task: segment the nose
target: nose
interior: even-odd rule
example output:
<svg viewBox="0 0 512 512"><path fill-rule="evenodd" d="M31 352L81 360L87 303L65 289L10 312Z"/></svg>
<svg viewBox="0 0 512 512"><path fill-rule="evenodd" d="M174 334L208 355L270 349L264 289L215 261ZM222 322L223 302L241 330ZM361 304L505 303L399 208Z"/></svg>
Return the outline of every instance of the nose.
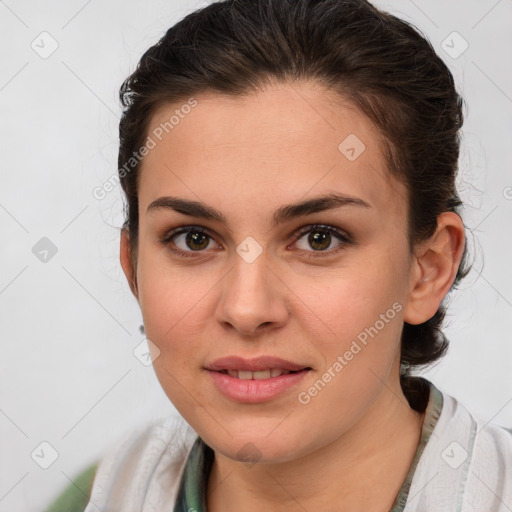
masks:
<svg viewBox="0 0 512 512"><path fill-rule="evenodd" d="M287 288L278 275L277 271L272 269L268 260L261 254L255 261L249 263L237 256L233 268L227 274L223 280L221 296L218 303L216 312L217 320L226 328L233 328L240 334L250 336L272 330L284 326L289 317L289 311L287 305Z"/></svg>

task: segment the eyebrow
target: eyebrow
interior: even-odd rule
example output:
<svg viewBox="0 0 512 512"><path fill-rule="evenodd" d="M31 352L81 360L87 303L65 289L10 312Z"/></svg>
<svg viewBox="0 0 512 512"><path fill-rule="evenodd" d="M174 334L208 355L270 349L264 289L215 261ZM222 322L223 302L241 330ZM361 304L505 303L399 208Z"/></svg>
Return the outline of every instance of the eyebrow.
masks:
<svg viewBox="0 0 512 512"><path fill-rule="evenodd" d="M367 208L371 208L370 204L358 197L337 193L333 193L313 198L303 201L283 206L277 209L273 215L273 226L289 221L296 218L319 212L335 209L346 206L355 206ZM226 218L221 212L206 204L198 201L193 201L171 196L164 196L155 200L148 206L147 211L148 212L160 209L169 209L185 215L216 221L227 224Z"/></svg>

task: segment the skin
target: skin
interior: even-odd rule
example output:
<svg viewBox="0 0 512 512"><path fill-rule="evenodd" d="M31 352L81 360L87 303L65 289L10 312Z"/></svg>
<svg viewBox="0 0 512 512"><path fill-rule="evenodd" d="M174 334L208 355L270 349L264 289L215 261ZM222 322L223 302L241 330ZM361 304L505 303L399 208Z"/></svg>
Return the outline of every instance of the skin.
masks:
<svg viewBox="0 0 512 512"><path fill-rule="evenodd" d="M410 252L407 242L407 189L387 172L380 132L358 109L317 83L276 83L238 99L210 92L196 97L198 104L142 161L139 189L139 233L136 269L132 267L128 232L121 232L121 265L141 308L147 337L161 350L153 365L163 389L184 418L216 453L208 485L209 512L240 510L333 510L333 504L343 504L343 511L385 511L390 509L412 462L420 436L423 416L409 407L399 384L400 338L403 322L421 323L433 316L454 280L464 247L464 229L461 219L453 213L440 214L436 234ZM299 386L268 402L248 404L233 402L219 393L203 366L229 354L250 358L265 354L277 356L313 368ZM299 402L298 394L312 386L350 346L360 332L376 323L397 302L402 308L307 405ZM272 216L278 207L330 193L340 193L363 199L370 207L351 205L310 214L273 227ZM188 216L166 208L147 210L149 204L163 195L203 202L223 213L228 223ZM324 252L309 243L307 227L319 222L349 234L351 243L341 243L334 234L324 244ZM200 225L211 235L199 251L187 244L183 234L163 244L161 240L175 227ZM352 162L337 147L350 134L355 134L367 148ZM250 264L235 251L248 235L256 240L263 252ZM170 118L178 104L161 106L151 120L148 133ZM252 463L246 463L249 442L255 447ZM193 253L191 257L178 257L170 247Z"/></svg>

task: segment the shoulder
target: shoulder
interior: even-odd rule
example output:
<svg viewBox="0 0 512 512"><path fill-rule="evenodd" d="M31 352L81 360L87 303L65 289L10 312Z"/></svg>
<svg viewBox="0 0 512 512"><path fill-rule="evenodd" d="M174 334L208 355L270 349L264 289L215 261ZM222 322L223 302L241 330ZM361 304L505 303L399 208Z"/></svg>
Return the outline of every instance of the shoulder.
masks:
<svg viewBox="0 0 512 512"><path fill-rule="evenodd" d="M90 496L90 501L85 511L90 512L101 510L122 510L126 512L133 510L157 510L161 503L171 503L175 501L183 469L189 452L197 435L182 418L172 417L131 430L114 446L109 449L99 463Z"/></svg>
<svg viewBox="0 0 512 512"><path fill-rule="evenodd" d="M410 491L412 509L423 508L433 512L439 510L457 510L468 512L484 510L498 512L512 509L512 431L490 423L471 413L455 398L439 390L431 383L431 392L442 405L439 417L418 464Z"/></svg>
<svg viewBox="0 0 512 512"><path fill-rule="evenodd" d="M189 452L197 435L181 418L168 418L132 429L104 454L100 461L92 464L78 475L48 508L44 512L78 512L104 510L142 510L142 506L134 507L137 499L139 503L146 502L147 507L151 507L152 501L167 500L174 500L181 474ZM145 494L150 487L153 492Z"/></svg>
<svg viewBox="0 0 512 512"><path fill-rule="evenodd" d="M440 440L447 440L453 443L453 451L460 451L459 459L464 459L468 470L468 481L477 476L486 476L488 482L502 480L501 476L497 480L497 476L507 474L511 477L508 481L510 490L512 486L512 428L507 428L493 424L477 415L472 413L455 398L443 392L443 408L440 418L438 433ZM443 459L449 459L452 450L447 450ZM492 471L481 471L493 467Z"/></svg>
<svg viewBox="0 0 512 512"><path fill-rule="evenodd" d="M95 512L99 509L104 510L122 510L126 512L133 510L156 511L164 503L171 503L175 501L184 466L189 452L197 435L181 417L172 417L132 430L104 455L99 465L92 490L90 502L85 512Z"/></svg>
<svg viewBox="0 0 512 512"><path fill-rule="evenodd" d="M495 425L478 417L470 415L474 422L472 441L468 450L468 468L467 487L479 491L466 494L464 501L469 510L477 510L486 509L488 503L494 503L498 510L505 510L510 511L512 507L512 429Z"/></svg>

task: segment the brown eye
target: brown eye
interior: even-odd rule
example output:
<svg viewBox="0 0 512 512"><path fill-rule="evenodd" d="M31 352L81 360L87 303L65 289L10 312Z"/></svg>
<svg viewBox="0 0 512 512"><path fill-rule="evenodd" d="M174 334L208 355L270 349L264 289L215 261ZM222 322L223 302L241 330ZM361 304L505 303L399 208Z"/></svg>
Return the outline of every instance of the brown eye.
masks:
<svg viewBox="0 0 512 512"><path fill-rule="evenodd" d="M164 245L168 246L175 254L186 256L192 256L196 253L205 252L205 249L212 248L210 242L214 242L214 238L201 228L190 226L191 227L181 228L173 231L164 237L161 241ZM213 245L218 247L218 245L214 243Z"/></svg>
<svg viewBox="0 0 512 512"><path fill-rule="evenodd" d="M314 231L309 234L308 238L308 242L312 248L319 250L323 250L328 249L331 242L331 237L330 233L323 231Z"/></svg>
<svg viewBox="0 0 512 512"><path fill-rule="evenodd" d="M318 225L319 226L310 226L307 230L303 230L300 234L296 244L299 250L309 252L313 254L324 252L327 254L332 254L342 249L347 245L351 243L349 236L340 231L334 227ZM333 246L332 248L333 242L338 242Z"/></svg>
<svg viewBox="0 0 512 512"><path fill-rule="evenodd" d="M204 233L199 231L190 231L186 233L185 242L190 249L194 250L198 250L205 249L208 245L209 239L210 237Z"/></svg>

